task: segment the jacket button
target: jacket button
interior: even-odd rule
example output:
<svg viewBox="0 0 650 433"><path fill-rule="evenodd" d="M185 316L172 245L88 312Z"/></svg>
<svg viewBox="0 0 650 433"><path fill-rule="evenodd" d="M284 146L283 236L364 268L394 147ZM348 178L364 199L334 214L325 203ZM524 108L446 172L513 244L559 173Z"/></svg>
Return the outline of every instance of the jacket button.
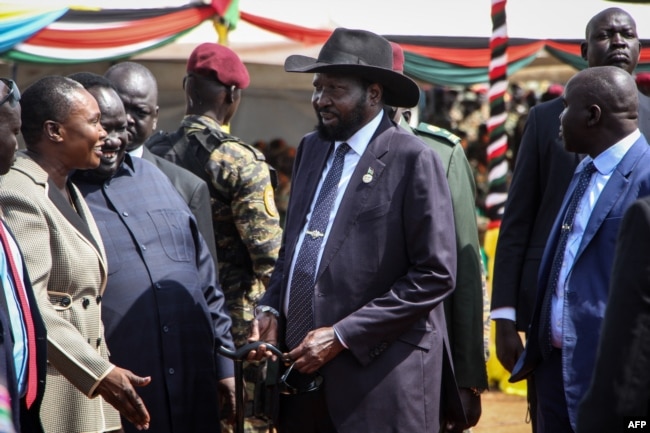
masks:
<svg viewBox="0 0 650 433"><path fill-rule="evenodd" d="M102 296L100 295L99 295L96 297L96 301L98 305L100 304L102 300Z"/></svg>
<svg viewBox="0 0 650 433"><path fill-rule="evenodd" d="M69 306L71 302L70 298L66 297L63 297L60 302L61 305L65 307L67 307Z"/></svg>
<svg viewBox="0 0 650 433"><path fill-rule="evenodd" d="M175 372L174 368L169 368L168 372L169 372L170 375L173 375Z"/></svg>
<svg viewBox="0 0 650 433"><path fill-rule="evenodd" d="M169 327L166 325L164 325L162 329L163 329L163 332L167 333L169 331Z"/></svg>

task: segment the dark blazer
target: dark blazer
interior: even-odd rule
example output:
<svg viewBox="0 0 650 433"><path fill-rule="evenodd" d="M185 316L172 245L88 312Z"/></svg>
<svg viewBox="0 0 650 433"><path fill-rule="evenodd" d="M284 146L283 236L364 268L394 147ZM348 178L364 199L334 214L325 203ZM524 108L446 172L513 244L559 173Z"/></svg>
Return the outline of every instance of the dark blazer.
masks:
<svg viewBox="0 0 650 433"><path fill-rule="evenodd" d="M320 262L313 298L314 323L316 328L334 325L349 349L343 351L321 369L329 413L339 433L366 431L438 431L441 378L444 359L448 360L449 351L442 300L453 291L456 259L454 227L450 195L443 168L435 152L414 136L395 125L385 116L355 169L339 208ZM303 138L297 153L282 247L269 287L260 303L283 311L290 268L296 245L332 145L312 133ZM283 345L285 319L281 314L279 326L279 344ZM371 171L372 179L367 183L361 179Z"/></svg>
<svg viewBox="0 0 650 433"><path fill-rule="evenodd" d="M580 159L579 155L566 151L558 134L560 126L559 116L563 109L561 97L532 107L529 113L513 173L497 242L493 275L491 308L512 307L516 309L516 323L518 331L527 331L536 297L538 269L550 230L574 171ZM646 137L650 137L650 99L639 92L639 128Z"/></svg>
<svg viewBox="0 0 650 433"><path fill-rule="evenodd" d="M152 163L166 175L179 193L190 209L195 217L199 230L203 237L214 260L216 267L217 263L216 243L214 235L211 202L209 190L207 184L200 178L188 170L152 153L146 146L142 146L143 151L142 158Z"/></svg>
<svg viewBox="0 0 650 433"><path fill-rule="evenodd" d="M31 313L35 331L36 339L37 372L38 382L38 391L36 400L28 411L25 402L25 398L12 398L11 403L12 416L16 432L28 433L37 432L43 432L39 412L44 391L47 362L47 351L46 328L37 305L25 265L24 259L22 259L23 277L23 282L31 309ZM13 358L13 340L6 301L4 294L4 288L0 281L0 340L0 365L2 369L1 373L5 378L10 397L16 397L18 393L15 369ZM5 225L6 231L13 237L9 228Z"/></svg>
<svg viewBox="0 0 650 433"><path fill-rule="evenodd" d="M518 331L527 331L536 297L538 269L551 227L560 208L564 194L580 159L577 154L567 152L558 134L560 126L559 116L564 107L560 97L536 106L530 110L518 154L499 232L493 273L491 309L510 307L516 308L516 322Z"/></svg>
<svg viewBox="0 0 650 433"><path fill-rule="evenodd" d="M607 433L622 430L624 417L634 417L647 420L650 412L650 339L650 247L650 196L636 201L625 213L617 241L616 251L610 284L610 291L601 332L595 367L591 386L578 409L577 433Z"/></svg>
<svg viewBox="0 0 650 433"><path fill-rule="evenodd" d="M564 385L570 421L575 430L578 404L585 393L591 381L601 325L609 292L609 284L618 230L624 213L636 199L650 194L650 149L645 138L641 136L628 151L613 172L595 205L584 233L572 267L565 300L562 360ZM557 218L554 223L541 263L538 283L539 288L525 350L512 372L513 378L522 378L534 370L541 361L539 335L539 326L541 306L548 283L550 270L559 236L561 223L564 217L569 198L576 186L578 174L572 180Z"/></svg>

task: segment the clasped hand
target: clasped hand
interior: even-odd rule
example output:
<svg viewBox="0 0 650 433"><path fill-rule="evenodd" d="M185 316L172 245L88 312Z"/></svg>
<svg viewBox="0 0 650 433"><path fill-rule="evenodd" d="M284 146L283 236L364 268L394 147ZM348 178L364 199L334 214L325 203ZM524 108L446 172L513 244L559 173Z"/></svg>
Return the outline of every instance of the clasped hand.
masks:
<svg viewBox="0 0 650 433"><path fill-rule="evenodd" d="M314 373L344 349L337 337L332 327L323 327L309 332L300 344L282 357L285 363L294 363L294 368L305 374ZM278 337L277 328L277 320L272 314L264 313L253 319L248 340L249 342L264 341L277 346ZM270 358L275 360L276 356L262 344L257 349L250 352L247 359L252 361Z"/></svg>

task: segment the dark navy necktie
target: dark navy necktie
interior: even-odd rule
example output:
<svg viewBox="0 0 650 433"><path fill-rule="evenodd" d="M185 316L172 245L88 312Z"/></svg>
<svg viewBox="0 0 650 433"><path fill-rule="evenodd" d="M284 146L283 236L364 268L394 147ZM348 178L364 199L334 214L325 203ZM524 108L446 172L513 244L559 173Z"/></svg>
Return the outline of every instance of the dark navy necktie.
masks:
<svg viewBox="0 0 650 433"><path fill-rule="evenodd" d="M342 143L336 150L333 163L326 176L318 196L302 243L295 263L291 282L286 330L286 343L291 350L300 344L309 331L313 329L313 319L312 302L315 279L318 263L318 257L324 235L328 225L330 213L337 194L338 185L343 169L345 155L351 149L347 143Z"/></svg>
<svg viewBox="0 0 650 433"><path fill-rule="evenodd" d="M556 292L561 269L569 236L572 230L574 221L578 207L580 201L587 189L592 175L596 170L595 163L591 162L585 166L581 173L576 187L568 204L566 212L562 224L559 238L549 276L548 285L544 296L541 310L539 331L542 356L546 360L551 351L551 313L552 295Z"/></svg>

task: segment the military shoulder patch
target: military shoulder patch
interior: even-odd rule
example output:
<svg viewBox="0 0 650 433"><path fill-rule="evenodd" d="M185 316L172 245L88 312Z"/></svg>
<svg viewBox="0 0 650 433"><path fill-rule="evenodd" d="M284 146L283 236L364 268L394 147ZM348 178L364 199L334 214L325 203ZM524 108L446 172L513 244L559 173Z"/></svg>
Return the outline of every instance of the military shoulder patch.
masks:
<svg viewBox="0 0 650 433"><path fill-rule="evenodd" d="M268 214L273 217L278 217L279 214L275 203L273 187L270 183L265 186L264 192L264 202L265 208Z"/></svg>
<svg viewBox="0 0 650 433"><path fill-rule="evenodd" d="M444 140L453 146L455 145L459 145L461 141L459 137L447 130L436 126L421 122L414 130L417 135L425 135Z"/></svg>

